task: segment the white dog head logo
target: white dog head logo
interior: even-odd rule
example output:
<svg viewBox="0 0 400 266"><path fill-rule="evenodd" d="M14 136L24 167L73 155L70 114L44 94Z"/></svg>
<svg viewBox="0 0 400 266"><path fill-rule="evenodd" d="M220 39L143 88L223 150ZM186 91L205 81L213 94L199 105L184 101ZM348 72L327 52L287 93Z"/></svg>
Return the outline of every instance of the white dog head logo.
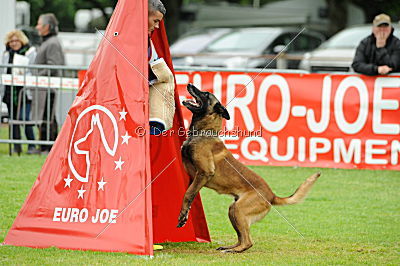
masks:
<svg viewBox="0 0 400 266"><path fill-rule="evenodd" d="M78 116L71 139L69 147L68 156L68 163L71 171L75 178L81 182L88 182L89 177L90 165L90 160L89 151L85 150L80 150L78 147L79 144L85 142L89 136L93 131L95 126L97 126L100 133L101 141L106 151L109 155L114 156L116 152L118 144L118 128L116 120L112 113L106 108L102 106L98 105L94 105L87 108ZM110 147L105 136L102 124L98 113L92 115L91 118L90 128L87 132L84 137L79 139L73 143L74 137L80 121L87 113L94 110L97 110L102 112L109 117L111 121L113 126L114 140L114 144ZM75 153L81 155L85 155L86 169L86 173L84 177L79 174L73 164L71 155L72 147Z"/></svg>

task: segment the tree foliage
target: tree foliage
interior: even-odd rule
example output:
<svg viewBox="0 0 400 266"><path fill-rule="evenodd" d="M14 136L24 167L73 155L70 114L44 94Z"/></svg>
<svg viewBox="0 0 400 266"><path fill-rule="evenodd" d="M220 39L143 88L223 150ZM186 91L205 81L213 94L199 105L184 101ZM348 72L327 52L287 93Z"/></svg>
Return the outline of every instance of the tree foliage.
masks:
<svg viewBox="0 0 400 266"><path fill-rule="evenodd" d="M36 25L38 17L42 14L51 12L55 14L58 19L60 24L59 26L61 31L73 31L75 27L74 24L74 18L75 14L78 9L88 9L97 8L101 10L103 14L105 21L108 21L109 18L104 9L107 7L113 7L117 4L117 0L28 0L31 6L31 25Z"/></svg>
<svg viewBox="0 0 400 266"><path fill-rule="evenodd" d="M351 3L357 6L363 10L365 15L365 19L364 23L371 23L376 15L382 13L386 13L391 17L393 22L397 22L399 20L400 12L400 1L396 0L385 0L387 1L379 0L326 0L328 8L328 16L330 21L329 26L329 34L332 35L340 30L345 28L347 24L348 4Z"/></svg>
<svg viewBox="0 0 400 266"><path fill-rule="evenodd" d="M74 4L76 0L29 0L31 7L31 25L36 25L39 15L45 13L54 13L57 17L60 23L60 30L70 30L74 28L74 17L76 10L76 8Z"/></svg>
<svg viewBox="0 0 400 266"><path fill-rule="evenodd" d="M105 11L105 7L114 7L118 0L27 0L31 6L31 25L35 25L40 14L50 12L55 13L60 23L60 31L73 31L75 27L74 24L74 16L77 9L88 9L97 8L101 10L104 17L94 21L92 25L96 24L98 27L108 22L109 18ZM377 14L382 13L386 13L391 16L394 21L398 21L400 14L400 1L396 0L326 0L328 8L328 15L330 22L329 31L333 34L346 26L347 20L347 4L352 3L358 6L364 11L366 18L366 23L370 23ZM177 31L180 18L180 12L183 4L194 3L216 3L220 0L162 0L167 9L166 21L166 25L170 41L176 39L178 33ZM278 0L226 0L225 2L241 5L251 6L255 3L262 5Z"/></svg>
<svg viewBox="0 0 400 266"><path fill-rule="evenodd" d="M361 8L364 12L366 16L366 22L368 23L372 22L373 18L377 15L381 13L385 13L391 16L392 20L395 21L399 21L400 17L400 1L396 0L385 0L387 1L381 0L347 0L349 1Z"/></svg>

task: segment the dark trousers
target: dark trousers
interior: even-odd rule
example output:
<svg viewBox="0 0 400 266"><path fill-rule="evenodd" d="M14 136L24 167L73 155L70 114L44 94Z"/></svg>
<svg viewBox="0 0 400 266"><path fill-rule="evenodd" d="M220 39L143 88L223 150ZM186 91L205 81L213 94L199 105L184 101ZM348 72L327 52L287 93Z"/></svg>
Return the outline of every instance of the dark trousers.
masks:
<svg viewBox="0 0 400 266"><path fill-rule="evenodd" d="M6 87L6 92L4 96L3 100L6 104L8 109L9 117L15 120L29 121L30 117L31 107L31 101L25 98L25 107L23 99L21 101L21 108L20 112L19 117L17 117L18 111L18 102L15 97L11 97L11 89ZM11 127L9 127L9 133L12 139L21 140L21 133L19 125L14 125ZM25 128L25 133L27 140L35 140L34 134L33 127L32 125L27 125L23 127ZM14 144L14 148L16 152L20 153L22 151L21 144ZM23 88L21 87L14 87L13 89L14 95L19 95L19 91ZM31 149L35 148L35 145L29 144L27 149ZM12 117L10 116L12 112Z"/></svg>
<svg viewBox="0 0 400 266"><path fill-rule="evenodd" d="M55 114L51 111L54 109L55 99L55 93L51 92L50 95L50 108L48 108L48 98L46 94L46 98L45 105L43 116L43 121L46 121L41 124L39 128L40 140L54 141L56 138L58 134L58 126L55 118ZM41 151L50 151L52 145L41 145L40 148ZM47 122L48 120L48 112L49 114L49 123Z"/></svg>

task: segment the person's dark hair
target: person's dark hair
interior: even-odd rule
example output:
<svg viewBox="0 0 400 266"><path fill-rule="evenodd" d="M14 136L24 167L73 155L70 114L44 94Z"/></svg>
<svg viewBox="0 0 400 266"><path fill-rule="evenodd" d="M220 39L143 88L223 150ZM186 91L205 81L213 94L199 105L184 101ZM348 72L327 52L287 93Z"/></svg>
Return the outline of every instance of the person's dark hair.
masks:
<svg viewBox="0 0 400 266"><path fill-rule="evenodd" d="M58 32L58 21L56 17L53 13L45 13L47 14L43 14L39 17L42 21L43 25L49 25L49 33L52 34L57 34Z"/></svg>
<svg viewBox="0 0 400 266"><path fill-rule="evenodd" d="M163 14L164 17L166 13L166 10L163 4L160 0L148 0L148 12L150 13L156 11L158 11Z"/></svg>

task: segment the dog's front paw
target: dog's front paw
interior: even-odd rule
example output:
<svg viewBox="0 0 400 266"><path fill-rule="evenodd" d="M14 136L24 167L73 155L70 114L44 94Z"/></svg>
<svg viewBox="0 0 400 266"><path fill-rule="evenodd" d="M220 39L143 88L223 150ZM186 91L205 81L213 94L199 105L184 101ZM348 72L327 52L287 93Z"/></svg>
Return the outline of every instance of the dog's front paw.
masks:
<svg viewBox="0 0 400 266"><path fill-rule="evenodd" d="M188 219L188 211L186 212L180 213L178 220L178 222L177 227L179 228L183 227L186 223Z"/></svg>

